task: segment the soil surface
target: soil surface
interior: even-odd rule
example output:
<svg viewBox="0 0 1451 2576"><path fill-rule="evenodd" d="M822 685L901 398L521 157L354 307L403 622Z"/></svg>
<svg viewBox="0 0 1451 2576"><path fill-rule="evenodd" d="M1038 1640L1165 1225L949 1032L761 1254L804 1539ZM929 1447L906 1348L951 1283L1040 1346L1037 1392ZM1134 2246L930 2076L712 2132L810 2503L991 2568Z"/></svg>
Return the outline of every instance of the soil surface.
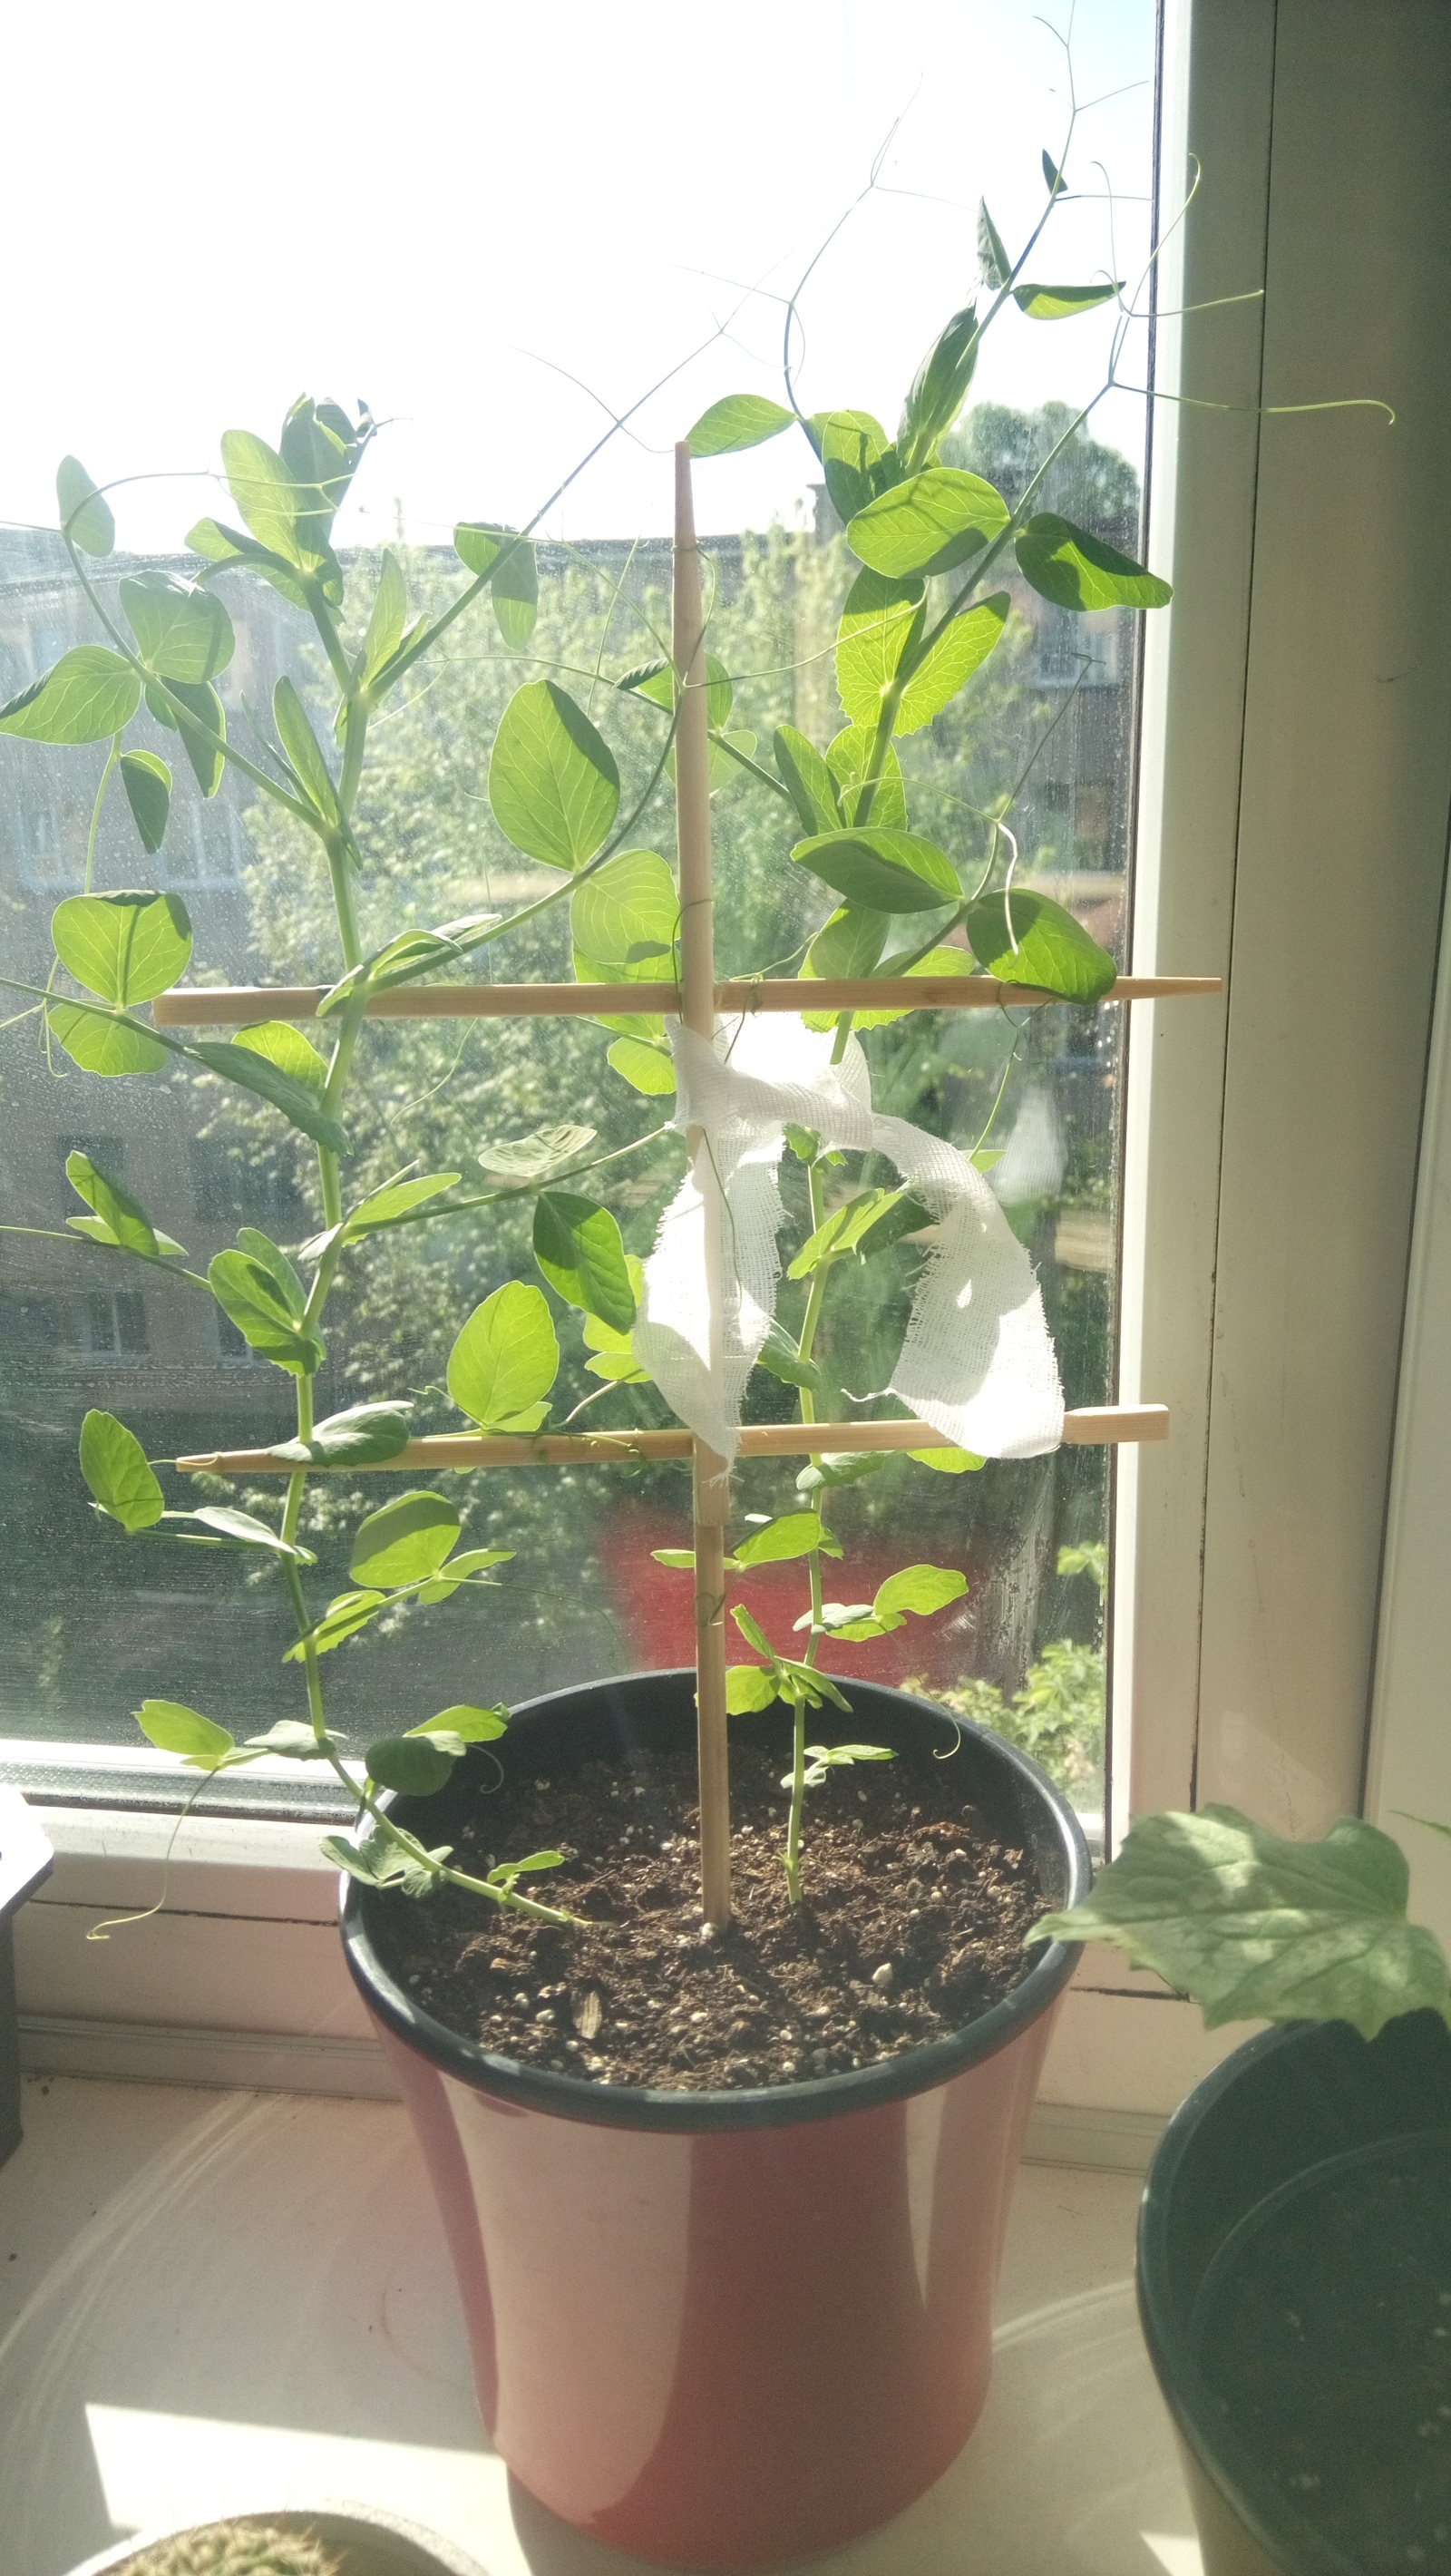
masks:
<svg viewBox="0 0 1451 2576"><path fill-rule="evenodd" d="M565 1867L521 1881L522 1888L584 1919L568 1929L537 1923L453 1889L421 1904L395 1895L369 1901L380 1958L434 2017L506 2058L606 2084L693 2090L765 2087L853 2070L946 2035L990 2008L1025 1978L1037 1955L1022 1944L1046 1905L1030 1855L995 1840L962 1793L953 1761L927 1758L833 1769L807 1796L803 1904L792 1913L782 1867L788 1799L779 1782L786 1755L737 1744L732 1753L734 1921L719 1936L704 1925L698 1897L694 1753L659 1754L637 1768L593 1762L572 1775L516 1783L479 1801L461 1830L453 1819L454 1865L477 1872L540 1847L563 1851Z"/></svg>

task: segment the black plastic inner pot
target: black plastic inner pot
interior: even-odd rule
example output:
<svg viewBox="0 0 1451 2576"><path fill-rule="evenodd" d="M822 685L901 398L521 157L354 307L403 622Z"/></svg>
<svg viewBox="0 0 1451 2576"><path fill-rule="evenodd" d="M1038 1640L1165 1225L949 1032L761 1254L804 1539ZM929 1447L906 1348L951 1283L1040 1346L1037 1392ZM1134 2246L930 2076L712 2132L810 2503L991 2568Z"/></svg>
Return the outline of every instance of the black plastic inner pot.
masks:
<svg viewBox="0 0 1451 2576"><path fill-rule="evenodd" d="M1434 2132L1451 2137L1451 2033L1439 2015L1426 2010L1395 2019L1369 2044L1344 2023L1294 2024L1252 2040L1196 2089L1170 2124L1149 2172L1139 2226L1139 2305L1150 2355L1180 2432L1210 2481L1266 2555L1296 2576L1366 2576L1367 2558L1325 2531L1297 2501L1266 2456L1262 2425L1237 2414L1201 2367L1194 2319L1206 2282L1232 2236L1296 2181L1343 2158L1359 2158L1370 2221L1382 2160L1372 2151Z"/></svg>
<svg viewBox="0 0 1451 2576"><path fill-rule="evenodd" d="M685 2131L781 2126L844 2114L929 2089L1002 2048L1045 2011L1067 1982L1080 1955L1077 1945L1040 1944L1021 1984L992 2009L950 2035L879 2064L826 2078L748 2090L695 2092L599 2085L502 2057L428 2015L384 1965L390 1910L410 1901L343 1880L342 1929L349 1968L377 2018L446 2072L507 2099L592 2124ZM518 1707L498 1745L471 1748L446 1788L428 1801L389 1797L386 1808L431 1845L450 1840L486 1775L485 1751L513 1771L563 1773L591 1760L618 1761L695 1742L695 1674L692 1668L633 1675L556 1692ZM956 1753L963 1800L972 1800L992 1834L1028 1851L1037 1871L1045 1910L1076 1903L1088 1890L1093 1872L1081 1828L1068 1802L1030 1759L983 1730L963 1724ZM841 1684L851 1712L813 1711L812 1732L831 1742L871 1739L918 1763L953 1746L954 1722L929 1704L882 1685L849 1679ZM786 1713L780 1709L731 1719L732 1741L779 1747L785 1739Z"/></svg>

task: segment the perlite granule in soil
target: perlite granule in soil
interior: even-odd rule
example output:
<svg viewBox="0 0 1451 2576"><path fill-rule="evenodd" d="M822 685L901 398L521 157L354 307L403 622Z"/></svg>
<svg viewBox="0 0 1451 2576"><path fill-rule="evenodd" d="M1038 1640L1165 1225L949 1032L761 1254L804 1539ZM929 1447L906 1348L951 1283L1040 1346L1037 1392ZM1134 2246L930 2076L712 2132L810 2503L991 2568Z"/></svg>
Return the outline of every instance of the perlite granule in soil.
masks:
<svg viewBox="0 0 1451 2576"><path fill-rule="evenodd" d="M1009 1994L1035 1963L1023 1940L1047 1903L1030 1855L995 1838L962 1793L959 1764L929 1756L835 1770L807 1798L805 1901L793 1914L782 1877L789 1736L776 1749L734 1746L732 1763L734 1921L719 1935L704 1926L699 1902L695 1760L690 1751L521 1781L449 1815L458 1866L477 1872L544 1846L564 1852L566 1866L526 1882L529 1890L585 1919L577 1928L538 1924L451 1889L422 1905L394 1895L369 1901L380 1961L433 2017L506 2059L610 2084L708 2091L798 2082L868 2066L955 2031Z"/></svg>

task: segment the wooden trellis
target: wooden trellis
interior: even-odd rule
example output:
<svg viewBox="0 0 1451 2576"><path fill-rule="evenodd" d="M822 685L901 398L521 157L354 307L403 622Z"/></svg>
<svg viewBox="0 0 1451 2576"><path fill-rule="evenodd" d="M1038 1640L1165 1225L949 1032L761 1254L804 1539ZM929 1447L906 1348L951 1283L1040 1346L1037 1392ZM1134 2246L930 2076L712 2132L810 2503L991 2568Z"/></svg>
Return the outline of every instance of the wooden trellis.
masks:
<svg viewBox="0 0 1451 2576"><path fill-rule="evenodd" d="M706 664L699 553L695 530L688 442L676 448L672 659L683 684L675 740L681 922L679 983L401 987L369 998L366 1016L400 1018L601 1016L672 1013L709 1041L719 1013L942 1009L1040 1005L1063 997L985 976L716 981L714 961ZM679 1459L692 1461L702 1900L706 1920L721 1929L731 1918L724 1561L730 1465L688 1429L529 1435L441 1435L411 1440L371 1471L574 1465ZM920 1450L954 1444L923 1422L894 1420L756 1426L740 1432L742 1457ZM296 1021L314 1017L327 987L179 987L155 1000L152 1016L161 1026L242 1025L264 1018ZM1167 1438L1168 1408L1151 1405L1083 1408L1065 1415L1063 1441L1075 1445L1115 1445ZM703 1131L692 1127L686 1139L691 1172L703 1198L713 1363L718 1363L722 1308L721 1199ZM184 1473L295 1474L298 1464L267 1449L203 1452L176 1460ZM1119 977L1104 1000L1173 999L1217 993L1219 977Z"/></svg>

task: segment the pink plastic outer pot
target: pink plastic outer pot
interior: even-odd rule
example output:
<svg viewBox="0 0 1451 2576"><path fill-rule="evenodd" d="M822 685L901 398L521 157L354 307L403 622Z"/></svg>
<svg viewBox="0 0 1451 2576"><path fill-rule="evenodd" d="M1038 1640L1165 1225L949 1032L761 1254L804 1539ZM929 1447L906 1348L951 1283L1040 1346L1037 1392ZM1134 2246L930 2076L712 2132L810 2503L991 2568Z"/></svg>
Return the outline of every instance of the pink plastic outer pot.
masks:
<svg viewBox="0 0 1451 2576"><path fill-rule="evenodd" d="M954 2037L849 2075L758 2091L708 2094L606 2088L499 2059L430 2020L379 1964L391 1900L360 1896L350 1882L344 1908L348 1959L388 2048L428 2163L451 2245L472 2342L481 2410L495 2446L525 2487L560 2516L614 2546L680 2566L737 2571L775 2566L840 2544L898 2513L943 2472L971 2432L988 2392L992 2298L1016 2166L1057 2003L1078 1953L1047 1948L1007 2001ZM693 1675L668 1673L559 1694L517 1713L510 1731L531 1765L614 1752L648 1762L650 1746L693 1731ZM1072 1902L1089 1884L1088 1856L1072 1813L1034 1766L992 1737L964 1729L962 1790L999 1830L1033 1849L1048 1903ZM896 1742L905 1758L950 1743L940 1713L891 1690L853 1682L843 1734ZM417 1812L431 1842L447 1831L436 1800Z"/></svg>

